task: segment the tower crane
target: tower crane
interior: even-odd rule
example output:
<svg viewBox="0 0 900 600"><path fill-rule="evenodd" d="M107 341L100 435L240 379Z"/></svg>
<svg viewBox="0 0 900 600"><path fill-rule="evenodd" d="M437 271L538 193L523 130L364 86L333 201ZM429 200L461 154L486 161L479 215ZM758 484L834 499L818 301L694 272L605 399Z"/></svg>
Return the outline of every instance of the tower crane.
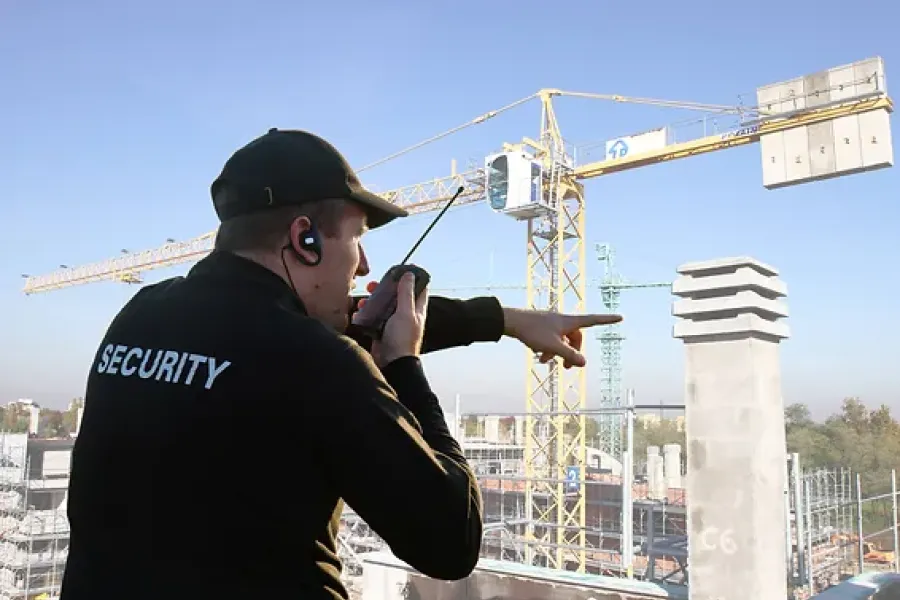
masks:
<svg viewBox="0 0 900 600"><path fill-rule="evenodd" d="M545 89L385 158L391 159L470 126L474 126L529 101L538 100L541 112L537 138L523 138L486 158L484 166L384 193L385 198L416 214L441 208L461 185L464 190L456 202L461 205L487 200L493 210L527 223L527 308L577 312L586 310L584 180L664 162L761 142L764 185L771 188L891 165L893 160L883 152L891 149L888 116L894 106L885 91L882 60L874 58L812 76L758 89L756 109ZM527 563L585 572L588 557L585 482L567 480L567 472L585 472L586 455L585 426L585 370L563 370L558 360L543 365L531 351L527 354L525 494L529 519L524 539ZM578 165L566 147L555 113L554 99L569 97L685 109L737 117L741 123L734 130L671 144L664 129L607 143L607 155L604 160ZM158 248L25 279L26 295L104 280L137 282L144 271L197 260L212 250L214 232L183 242L170 242ZM796 146L798 135L811 140L810 130L833 123L836 143L850 145L860 157L854 164L820 169L819 163L807 165L806 173L796 166L817 161L808 145Z"/></svg>
<svg viewBox="0 0 900 600"><path fill-rule="evenodd" d="M619 323L606 328L597 336L601 346L601 407L605 408L623 406L621 347L624 340ZM612 313L617 313L620 306L620 295L623 290L653 288L671 288L671 282L657 282L635 283L625 280L617 271L615 265L615 252L610 244L598 244L596 248L598 259L604 264L604 274L599 284L601 299L606 309ZM621 459L623 422L621 414L600 414L598 418L601 449L617 459Z"/></svg>

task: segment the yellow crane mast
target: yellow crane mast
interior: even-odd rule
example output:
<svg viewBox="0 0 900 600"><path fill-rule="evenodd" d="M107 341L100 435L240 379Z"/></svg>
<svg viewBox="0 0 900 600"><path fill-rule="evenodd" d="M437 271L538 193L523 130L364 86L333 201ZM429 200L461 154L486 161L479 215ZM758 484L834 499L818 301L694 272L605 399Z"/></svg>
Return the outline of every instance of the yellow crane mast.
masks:
<svg viewBox="0 0 900 600"><path fill-rule="evenodd" d="M827 70L823 88L821 74L802 78L757 89L758 107L753 109L546 89L401 151L362 170L414 150L433 141L482 122L535 98L541 105L539 137L503 146L502 151L487 157L482 167L387 192L382 196L415 214L440 209L461 185L464 189L456 204L487 201L493 210L527 222L527 308L580 313L586 310L585 201L582 181L603 175L762 141L764 185L778 187L892 165L888 116L893 106L885 91L882 60L877 58ZM528 517L523 539L527 563L583 572L591 559L586 520L585 370L563 370L558 360L543 364L530 351L527 355L525 489ZM566 150L552 100L564 96L669 107L738 116L742 123L734 130L671 144L664 129L607 142L606 159L578 166ZM125 255L97 263L26 278L24 293L31 294L105 280L138 283L144 271L199 260L212 249L213 232L185 242L170 241L160 248ZM834 145L855 146L859 158L822 167L811 143L813 127L833 123L833 152L848 150ZM622 571L631 576L630 550L624 549ZM798 145L792 141L799 131L806 143ZM796 166L809 161L806 171ZM623 471L627 486L630 473Z"/></svg>

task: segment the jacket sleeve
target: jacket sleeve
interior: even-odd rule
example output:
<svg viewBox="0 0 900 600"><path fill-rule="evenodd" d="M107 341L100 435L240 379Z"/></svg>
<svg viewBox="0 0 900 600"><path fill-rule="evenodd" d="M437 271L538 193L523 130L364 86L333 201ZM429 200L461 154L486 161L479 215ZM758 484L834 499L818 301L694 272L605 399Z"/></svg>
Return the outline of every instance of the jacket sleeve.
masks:
<svg viewBox="0 0 900 600"><path fill-rule="evenodd" d="M429 299L423 343L422 352L427 353L457 347L467 346L477 342L498 342L503 335L505 324L501 305L495 297L478 297L467 300L452 299L433 295ZM369 343L353 333L352 328L347 333L365 348L369 349ZM362 297L354 297L351 306L351 313L355 311L357 304Z"/></svg>
<svg viewBox="0 0 900 600"><path fill-rule="evenodd" d="M493 297L478 297L467 300L452 299L441 297L429 297L423 344L423 353L464 346L477 342L498 342L503 334L505 325L502 308L498 300Z"/></svg>
<svg viewBox="0 0 900 600"><path fill-rule="evenodd" d="M406 357L389 364L382 374L365 351L347 337L331 335L329 340L317 341L316 378L314 399L305 400L303 409L325 473L333 475L330 485L388 544L396 556L429 577L453 581L470 575L478 559L482 534L482 501L476 480L455 439L449 433L441 408L416 357Z"/></svg>

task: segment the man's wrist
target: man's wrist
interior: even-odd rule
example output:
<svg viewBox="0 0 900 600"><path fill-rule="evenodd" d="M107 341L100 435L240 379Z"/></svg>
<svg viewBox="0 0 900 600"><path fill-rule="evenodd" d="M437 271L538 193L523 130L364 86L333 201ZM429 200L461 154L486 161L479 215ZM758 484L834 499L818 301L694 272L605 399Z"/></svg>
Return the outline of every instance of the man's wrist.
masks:
<svg viewBox="0 0 900 600"><path fill-rule="evenodd" d="M521 309L506 307L502 307L504 325L503 332L504 336L512 337L518 339L522 326L521 321L525 312Z"/></svg>

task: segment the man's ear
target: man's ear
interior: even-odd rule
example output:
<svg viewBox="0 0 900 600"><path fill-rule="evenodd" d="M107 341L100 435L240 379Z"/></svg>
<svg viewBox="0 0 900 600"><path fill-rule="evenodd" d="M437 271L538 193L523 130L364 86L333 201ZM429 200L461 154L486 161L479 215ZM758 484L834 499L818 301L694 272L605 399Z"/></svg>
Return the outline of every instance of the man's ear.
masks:
<svg viewBox="0 0 900 600"><path fill-rule="evenodd" d="M295 255L301 263L310 266L315 266L321 261L322 255L321 239L314 225L308 217L304 215L297 218L291 223L289 245L293 250Z"/></svg>

